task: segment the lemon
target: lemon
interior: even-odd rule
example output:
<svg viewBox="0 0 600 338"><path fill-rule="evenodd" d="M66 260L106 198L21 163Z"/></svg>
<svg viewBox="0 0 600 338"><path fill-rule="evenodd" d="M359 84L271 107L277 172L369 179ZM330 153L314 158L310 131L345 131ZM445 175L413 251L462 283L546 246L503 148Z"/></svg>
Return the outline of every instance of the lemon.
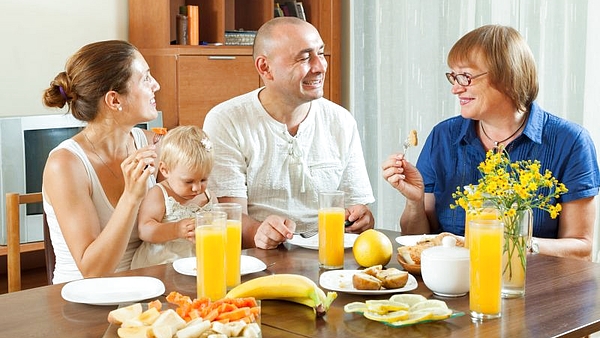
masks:
<svg viewBox="0 0 600 338"><path fill-rule="evenodd" d="M433 299L429 299L415 304L410 307L409 311L414 312L421 310L430 309L448 309L447 305L444 301Z"/></svg>
<svg viewBox="0 0 600 338"><path fill-rule="evenodd" d="M362 314L367 318L375 321L384 322L394 322L407 319L409 318L409 312L404 310L400 310L398 311L388 312L384 314L380 314L375 312L366 311Z"/></svg>
<svg viewBox="0 0 600 338"><path fill-rule="evenodd" d="M430 309L420 310L421 311L431 311L432 316L431 317L432 320L443 320L448 318L452 315L453 311L450 309L432 308L428 308Z"/></svg>
<svg viewBox="0 0 600 338"><path fill-rule="evenodd" d="M408 310L409 308L408 304L404 303L395 302L388 300L368 300L365 302L367 310L378 313L383 314L390 312L402 310Z"/></svg>
<svg viewBox="0 0 600 338"><path fill-rule="evenodd" d="M432 319L432 312L427 310L420 310L422 311L413 312L409 312L409 315L407 319L396 321L389 323L393 326L399 326L415 324L423 321Z"/></svg>
<svg viewBox="0 0 600 338"><path fill-rule="evenodd" d="M423 301L427 300L424 296L417 294L396 294L390 297L390 301L396 302L403 303L407 304L409 307L417 303L423 302Z"/></svg>
<svg viewBox="0 0 600 338"><path fill-rule="evenodd" d="M350 303L349 303L344 306L344 310L346 313L361 312L365 312L367 309L367 307L365 303L361 302L352 302Z"/></svg>
<svg viewBox="0 0 600 338"><path fill-rule="evenodd" d="M353 254L355 259L358 264L364 267L370 267L376 265L382 265L384 266L390 262L393 251L391 240L386 235L379 231L373 229L369 229L360 234L356 239L353 246Z"/></svg>

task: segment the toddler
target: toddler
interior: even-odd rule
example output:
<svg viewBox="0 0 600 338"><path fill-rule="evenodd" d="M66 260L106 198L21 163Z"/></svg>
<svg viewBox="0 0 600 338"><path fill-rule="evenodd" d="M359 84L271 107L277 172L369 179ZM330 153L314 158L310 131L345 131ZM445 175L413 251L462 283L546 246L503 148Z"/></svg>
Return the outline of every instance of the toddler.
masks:
<svg viewBox="0 0 600 338"><path fill-rule="evenodd" d="M207 180L213 166L212 144L205 133L197 126L178 126L167 133L162 140L158 169L165 179L149 190L140 207L138 218L138 229L140 239L144 241L136 251L131 265L132 269L171 262L180 258L195 256L195 214L199 211L211 210L212 204L216 202L207 189Z"/></svg>

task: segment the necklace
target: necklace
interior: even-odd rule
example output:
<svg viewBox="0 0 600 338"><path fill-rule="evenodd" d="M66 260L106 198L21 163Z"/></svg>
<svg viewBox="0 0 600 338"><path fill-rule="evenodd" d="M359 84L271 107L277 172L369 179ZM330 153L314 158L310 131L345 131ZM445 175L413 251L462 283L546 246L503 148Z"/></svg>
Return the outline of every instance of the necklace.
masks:
<svg viewBox="0 0 600 338"><path fill-rule="evenodd" d="M94 145L87 136L86 133L82 133L85 138L92 148L93 153L99 158L102 163L111 173L116 179L120 179L110 167L98 153L96 150ZM128 145L126 143L126 153L127 153L126 157L130 156L129 155Z"/></svg>
<svg viewBox="0 0 600 338"><path fill-rule="evenodd" d="M521 124L515 132L514 132L508 137L500 141L496 141L489 136L486 132L484 128L483 124L480 120L479 124L483 132L483 133L486 137L486 138L494 143L494 147L498 147L498 145L510 139L517 134L519 130L523 127L527 119L525 115Z"/></svg>

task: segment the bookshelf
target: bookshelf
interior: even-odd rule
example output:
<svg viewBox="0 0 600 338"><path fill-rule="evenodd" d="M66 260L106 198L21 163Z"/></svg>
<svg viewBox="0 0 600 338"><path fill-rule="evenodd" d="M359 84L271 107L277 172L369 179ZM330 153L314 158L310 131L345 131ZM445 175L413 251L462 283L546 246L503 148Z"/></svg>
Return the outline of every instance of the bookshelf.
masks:
<svg viewBox="0 0 600 338"><path fill-rule="evenodd" d="M225 31L238 30L255 31L264 23L274 17L274 11L276 2L285 3L289 1L265 0L129 0L129 41L139 48L149 65L153 75L161 85L161 90L156 93L157 106L163 113L163 122L166 128L171 128L178 125L193 124L202 126L206 113L216 104L261 86L260 78L254 69L251 46L237 46L225 45ZM341 103L341 67L340 52L341 0L303 0L302 3L307 20L318 29L325 44L325 55L328 62L328 68L324 90L326 97L337 103ZM208 45L176 45L176 16L179 12L179 6L194 5L199 7L200 41L204 41Z"/></svg>

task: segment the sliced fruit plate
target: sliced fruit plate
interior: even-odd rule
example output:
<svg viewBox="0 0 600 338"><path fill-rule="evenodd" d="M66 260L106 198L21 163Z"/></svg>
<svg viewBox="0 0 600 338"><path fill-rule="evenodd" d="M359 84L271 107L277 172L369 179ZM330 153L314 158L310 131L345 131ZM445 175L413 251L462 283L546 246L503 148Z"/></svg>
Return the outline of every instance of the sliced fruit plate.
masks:
<svg viewBox="0 0 600 338"><path fill-rule="evenodd" d="M402 327L417 324L443 320L456 317L463 316L465 312L458 312L448 308L446 302L435 299L429 299L417 294L395 294L387 300L368 300L364 302L355 302L349 303L344 306L344 311L348 313L355 313L362 314L365 318L379 322L392 327Z"/></svg>

